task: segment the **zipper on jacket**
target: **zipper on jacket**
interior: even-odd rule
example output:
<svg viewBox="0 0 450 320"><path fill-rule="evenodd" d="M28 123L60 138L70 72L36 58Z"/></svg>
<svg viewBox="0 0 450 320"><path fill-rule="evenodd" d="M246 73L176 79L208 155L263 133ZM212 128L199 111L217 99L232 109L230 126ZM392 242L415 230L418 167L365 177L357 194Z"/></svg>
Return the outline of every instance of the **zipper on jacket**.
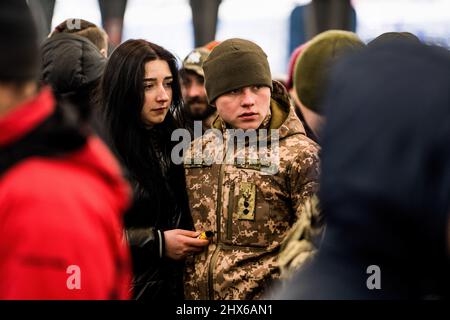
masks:
<svg viewBox="0 0 450 320"><path fill-rule="evenodd" d="M216 215L216 221L217 227L216 225L217 232L216 243L216 247L214 252L211 258L208 270L208 295L210 300L214 300L213 276L214 267L217 261L219 251L220 233L221 235L220 226L221 219L222 199L222 188L224 168L224 164L220 164L220 169L218 185Z"/></svg>
<svg viewBox="0 0 450 320"><path fill-rule="evenodd" d="M235 186L233 183L230 188L229 197L229 201L228 205L229 205L228 209L227 226L227 240L231 240L232 238L232 226L233 218L234 206L234 202L235 198L234 197L234 192Z"/></svg>

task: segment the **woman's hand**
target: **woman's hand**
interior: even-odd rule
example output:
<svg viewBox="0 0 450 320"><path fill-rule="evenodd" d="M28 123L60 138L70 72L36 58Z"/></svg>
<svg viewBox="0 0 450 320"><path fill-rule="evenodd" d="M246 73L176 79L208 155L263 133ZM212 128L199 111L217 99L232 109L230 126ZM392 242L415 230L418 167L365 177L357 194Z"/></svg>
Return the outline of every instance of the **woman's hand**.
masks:
<svg viewBox="0 0 450 320"><path fill-rule="evenodd" d="M170 258L174 260L181 260L187 257L189 254L201 252L205 246L209 244L208 240L197 239L201 232L178 229L174 229L172 230L164 231L165 245L165 255Z"/></svg>

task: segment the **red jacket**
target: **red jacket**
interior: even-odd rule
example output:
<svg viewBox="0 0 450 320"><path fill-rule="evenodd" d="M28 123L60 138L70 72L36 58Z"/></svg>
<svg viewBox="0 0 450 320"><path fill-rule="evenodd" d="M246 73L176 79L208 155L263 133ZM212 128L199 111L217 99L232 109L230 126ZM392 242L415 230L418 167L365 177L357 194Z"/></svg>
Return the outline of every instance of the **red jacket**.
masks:
<svg viewBox="0 0 450 320"><path fill-rule="evenodd" d="M128 247L123 241L122 216L129 204L131 194L127 183L122 178L118 164L104 144L96 137L90 136L82 147L61 157L28 157L11 167L0 176L0 299L126 299L130 297L129 291L131 276ZM0 150L15 143L49 117L55 109L55 102L49 89L44 89L32 100L15 109L0 120Z"/></svg>

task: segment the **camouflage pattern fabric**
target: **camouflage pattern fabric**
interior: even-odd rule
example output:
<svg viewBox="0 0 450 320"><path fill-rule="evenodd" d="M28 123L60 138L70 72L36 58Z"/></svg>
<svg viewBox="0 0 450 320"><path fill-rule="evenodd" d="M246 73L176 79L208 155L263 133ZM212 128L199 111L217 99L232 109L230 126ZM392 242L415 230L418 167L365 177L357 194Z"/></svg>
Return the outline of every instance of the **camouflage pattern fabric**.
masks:
<svg viewBox="0 0 450 320"><path fill-rule="evenodd" d="M317 196L313 196L304 203L302 211L302 214L293 226L284 240L281 245L281 251L278 258L278 263L280 268L282 280L292 277L293 273L310 261L315 255L320 245L321 239L323 234L324 226L323 218L319 206L319 201Z"/></svg>
<svg viewBox="0 0 450 320"><path fill-rule="evenodd" d="M274 89L272 93L270 119L268 127L276 130L279 136L278 150L279 154L274 173L264 170L264 163L248 164L211 163L211 154L217 153L217 135L207 131L202 139L194 140L185 158L186 180L191 211L196 231L212 231L214 235L209 246L201 253L188 258L185 276L185 299L256 299L261 297L273 279L279 278L280 272L278 256L282 242L297 219L303 215L304 203L318 192L319 161L318 154L319 146L307 137L303 127L290 104L287 92L281 84L274 82ZM222 148L226 149L231 138L224 129L224 124L218 117L212 126L223 134L224 143ZM232 156L238 158L241 151L248 152L247 144L243 150L235 150ZM220 150L222 157L226 157L227 150ZM274 148L273 144L267 143L267 149Z"/></svg>

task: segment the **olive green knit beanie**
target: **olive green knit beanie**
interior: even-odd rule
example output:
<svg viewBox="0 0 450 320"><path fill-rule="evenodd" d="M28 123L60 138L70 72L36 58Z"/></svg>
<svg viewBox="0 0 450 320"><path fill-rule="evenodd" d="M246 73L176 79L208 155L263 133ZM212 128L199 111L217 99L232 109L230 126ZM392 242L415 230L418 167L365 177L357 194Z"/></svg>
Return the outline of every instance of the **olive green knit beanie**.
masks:
<svg viewBox="0 0 450 320"><path fill-rule="evenodd" d="M266 86L272 88L272 81L270 69L267 56L261 48L253 42L242 39L234 38L224 41L214 48L203 65L205 77L205 85L209 102L212 103L220 96L230 91L247 86L256 85Z"/></svg>
<svg viewBox="0 0 450 320"><path fill-rule="evenodd" d="M294 74L294 86L297 94L302 104L309 109L319 114L322 114L321 103L322 98L325 92L325 88L331 68L336 64L339 59L348 54L360 50L366 46L358 37L355 33L341 30L329 30L318 35L309 42L296 63Z"/></svg>

